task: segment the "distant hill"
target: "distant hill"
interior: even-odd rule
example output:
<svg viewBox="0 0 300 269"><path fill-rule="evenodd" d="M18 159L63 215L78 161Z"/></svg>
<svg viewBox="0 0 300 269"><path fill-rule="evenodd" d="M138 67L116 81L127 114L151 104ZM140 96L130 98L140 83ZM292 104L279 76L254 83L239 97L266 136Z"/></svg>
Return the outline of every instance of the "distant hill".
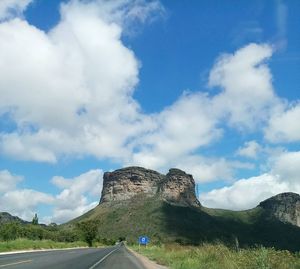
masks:
<svg viewBox="0 0 300 269"><path fill-rule="evenodd" d="M193 177L178 169L171 169L167 175L163 175L155 171L139 167L128 167L104 174L103 188L100 202L98 206L85 214L63 225L64 228L74 227L77 222L89 220L98 221L98 237L116 240L120 237L125 237L130 242L136 242L138 237L145 234L149 236L153 242L177 242L183 244L197 244L205 242L221 241L229 245L235 245L237 240L240 246L247 246L262 245L279 249L286 249L294 251L300 250L299 206L300 202L300 195L293 193L286 193L275 196L262 202L254 209L242 211L235 211L207 208L202 206L195 196L195 183Z"/></svg>
<svg viewBox="0 0 300 269"><path fill-rule="evenodd" d="M25 221L20 218L16 216L14 216L6 212L0 212L0 225L3 224L7 223L16 222L22 224L27 224L30 222Z"/></svg>

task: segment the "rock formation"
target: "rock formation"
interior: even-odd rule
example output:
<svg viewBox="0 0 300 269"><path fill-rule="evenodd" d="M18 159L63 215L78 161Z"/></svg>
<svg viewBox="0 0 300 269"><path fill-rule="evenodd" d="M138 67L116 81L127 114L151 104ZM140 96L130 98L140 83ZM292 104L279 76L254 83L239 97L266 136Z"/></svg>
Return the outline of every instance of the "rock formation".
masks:
<svg viewBox="0 0 300 269"><path fill-rule="evenodd" d="M297 226L300 227L300 195L290 192L286 192L288 193L282 193L272 197L260 203L259 206L266 210L267 214L283 222L292 224Z"/></svg>
<svg viewBox="0 0 300 269"><path fill-rule="evenodd" d="M102 193L100 203L127 200L138 194L142 193L148 196L153 196L157 195L166 201L175 204L183 206L200 206L200 203L197 199L195 193L195 183L193 177L178 169L170 169L169 173L166 176L155 171L139 167L126 167L128 168L119 169L113 172L108 172L104 173L104 177Z"/></svg>
<svg viewBox="0 0 300 269"><path fill-rule="evenodd" d="M160 188L160 192L163 198L167 201L171 203L180 204L186 206L200 206L200 203L196 197L195 192L195 183L192 175L187 174L183 171L174 168L169 170L169 172L162 183Z"/></svg>
<svg viewBox="0 0 300 269"><path fill-rule="evenodd" d="M156 194L158 190L159 183L163 180L164 176L156 171L150 170L140 167L129 167L127 168L119 169L113 172L108 172L104 173L102 194L100 203L104 202L113 201L117 201L126 200L131 198L137 194L142 193L152 196Z"/></svg>

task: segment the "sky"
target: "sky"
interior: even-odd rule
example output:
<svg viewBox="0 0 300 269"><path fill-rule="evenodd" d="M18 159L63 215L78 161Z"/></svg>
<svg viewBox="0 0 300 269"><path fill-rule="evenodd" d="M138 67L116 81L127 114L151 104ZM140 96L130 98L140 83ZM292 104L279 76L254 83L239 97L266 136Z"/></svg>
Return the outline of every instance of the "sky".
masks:
<svg viewBox="0 0 300 269"><path fill-rule="evenodd" d="M96 206L100 199L103 173L131 165L141 166L165 173L173 166L193 175L197 185L197 194L203 206L240 210L254 208L261 201L279 193L289 191L300 193L300 8L297 0L209 1L140 0L0 0L0 209L30 221L36 212L43 223L62 223L80 215Z"/></svg>

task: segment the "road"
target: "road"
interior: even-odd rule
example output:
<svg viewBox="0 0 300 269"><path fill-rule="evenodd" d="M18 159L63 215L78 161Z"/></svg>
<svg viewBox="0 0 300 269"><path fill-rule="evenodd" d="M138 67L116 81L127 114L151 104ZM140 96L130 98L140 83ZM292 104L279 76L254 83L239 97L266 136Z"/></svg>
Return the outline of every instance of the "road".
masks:
<svg viewBox="0 0 300 269"><path fill-rule="evenodd" d="M125 246L121 245L105 248L94 248L48 251L13 254L0 255L0 269L42 269L54 269L99 269L145 269L138 259L127 250Z"/></svg>

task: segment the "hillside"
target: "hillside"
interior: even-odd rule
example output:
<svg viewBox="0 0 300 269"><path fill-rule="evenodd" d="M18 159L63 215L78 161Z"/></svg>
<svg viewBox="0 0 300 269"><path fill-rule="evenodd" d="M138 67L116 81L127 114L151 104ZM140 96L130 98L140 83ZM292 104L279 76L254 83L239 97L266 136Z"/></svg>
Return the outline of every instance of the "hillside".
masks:
<svg viewBox="0 0 300 269"><path fill-rule="evenodd" d="M14 216L6 212L0 212L0 225L7 223L9 223L16 222L22 224L26 224L29 223L25 221L16 216Z"/></svg>
<svg viewBox="0 0 300 269"><path fill-rule="evenodd" d="M165 242L177 242L183 244L198 244L202 242L208 242L221 241L229 245L234 245L237 237L240 246L253 246L259 244L280 249L300 250L300 228L289 220L286 215L296 213L291 211L298 209L292 205L298 199L300 195L289 193L271 200L280 200L280 208L276 211L273 206L271 211L265 204L269 204L269 199L253 209L244 211L235 211L206 208L200 205L199 201L195 202L194 181L192 177L184 172L174 168L165 176L153 171L142 168L133 167L118 170L104 175L104 183L101 201L96 208L62 226L66 227L73 227L78 222L89 220L95 220L98 224L98 238L115 239L125 236L128 242L136 242L138 236L145 234L149 236L154 243ZM282 215L278 214L278 210L283 211ZM287 202L287 207L281 206ZM279 216L284 215L284 220ZM147 177L151 177L150 181Z"/></svg>

